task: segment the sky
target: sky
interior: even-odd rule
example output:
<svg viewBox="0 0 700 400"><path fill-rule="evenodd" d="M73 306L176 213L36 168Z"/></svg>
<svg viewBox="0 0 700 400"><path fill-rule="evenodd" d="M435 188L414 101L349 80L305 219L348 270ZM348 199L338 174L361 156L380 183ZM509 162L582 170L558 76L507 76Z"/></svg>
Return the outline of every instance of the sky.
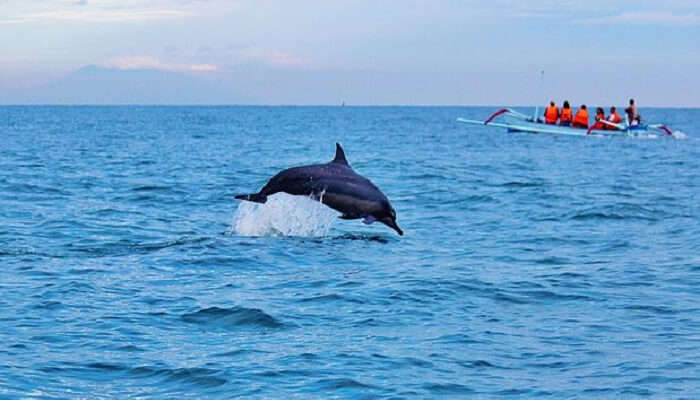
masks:
<svg viewBox="0 0 700 400"><path fill-rule="evenodd" d="M0 103L141 103L172 104L205 103L288 104L439 105L531 105L567 99L574 104L624 105L631 96L642 106L700 107L700 0L536 0L526 1L502 0L137 0L0 0Z"/></svg>

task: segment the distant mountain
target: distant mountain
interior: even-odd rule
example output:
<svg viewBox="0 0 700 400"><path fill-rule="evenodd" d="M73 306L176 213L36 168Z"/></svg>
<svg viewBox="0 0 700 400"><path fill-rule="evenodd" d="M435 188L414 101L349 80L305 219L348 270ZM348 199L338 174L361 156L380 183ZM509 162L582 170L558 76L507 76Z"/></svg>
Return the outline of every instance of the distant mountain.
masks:
<svg viewBox="0 0 700 400"><path fill-rule="evenodd" d="M44 86L10 94L3 101L18 104L189 104L249 104L255 101L235 93L212 80L185 73L147 69L133 70L124 70L91 65L82 68L58 80Z"/></svg>

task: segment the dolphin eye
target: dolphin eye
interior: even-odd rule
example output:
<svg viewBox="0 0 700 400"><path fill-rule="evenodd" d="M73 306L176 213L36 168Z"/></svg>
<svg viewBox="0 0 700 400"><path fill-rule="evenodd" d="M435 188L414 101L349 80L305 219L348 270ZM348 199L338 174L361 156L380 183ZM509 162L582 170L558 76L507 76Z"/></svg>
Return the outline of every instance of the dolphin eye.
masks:
<svg viewBox="0 0 700 400"><path fill-rule="evenodd" d="M392 208L391 213L391 217L394 219L396 219L396 213Z"/></svg>

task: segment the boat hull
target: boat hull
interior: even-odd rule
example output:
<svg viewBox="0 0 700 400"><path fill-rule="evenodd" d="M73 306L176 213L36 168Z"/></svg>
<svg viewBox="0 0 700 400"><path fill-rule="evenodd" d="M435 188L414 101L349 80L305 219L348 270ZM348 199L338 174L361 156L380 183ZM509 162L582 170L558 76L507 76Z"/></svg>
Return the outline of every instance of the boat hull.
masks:
<svg viewBox="0 0 700 400"><path fill-rule="evenodd" d="M509 131L514 132L520 132L575 136L648 136L652 135L656 136L656 132L651 131L644 126L636 127L624 130L591 130L590 132L584 128L577 128L552 124L547 124L524 120L510 115L504 115L499 122L490 122L486 124L482 121L471 120L460 118L457 119L459 122L505 128Z"/></svg>

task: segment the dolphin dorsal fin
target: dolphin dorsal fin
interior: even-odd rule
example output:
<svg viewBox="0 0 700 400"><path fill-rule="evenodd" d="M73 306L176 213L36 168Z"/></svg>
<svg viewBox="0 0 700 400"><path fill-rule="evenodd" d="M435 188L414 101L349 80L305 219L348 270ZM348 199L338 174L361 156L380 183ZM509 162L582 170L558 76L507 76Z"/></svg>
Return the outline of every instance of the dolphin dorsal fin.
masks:
<svg viewBox="0 0 700 400"><path fill-rule="evenodd" d="M339 143L336 143L336 152L335 157L332 162L333 163L337 163L349 166L349 164L345 156L345 155L344 151Z"/></svg>

